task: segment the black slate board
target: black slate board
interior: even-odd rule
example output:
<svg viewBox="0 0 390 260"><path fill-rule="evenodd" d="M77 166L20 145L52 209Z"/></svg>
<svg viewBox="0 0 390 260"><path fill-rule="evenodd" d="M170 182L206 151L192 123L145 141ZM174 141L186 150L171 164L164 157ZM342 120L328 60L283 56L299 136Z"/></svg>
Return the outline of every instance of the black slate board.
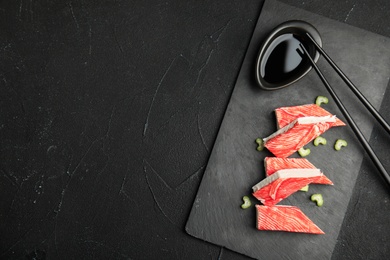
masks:
<svg viewBox="0 0 390 260"><path fill-rule="evenodd" d="M282 22L295 19L304 20L314 25L321 34L324 48L375 107L379 108L389 80L390 70L390 39L271 0L267 0L264 5L243 63L231 98L190 215L185 230L193 236L255 258L268 259L329 259L332 254L346 211L359 170L362 164L364 152L349 127L332 128L323 135L332 144L338 137L348 140L348 148L336 153L330 145L315 148L310 145L312 152L308 159L319 168L334 182L334 186L311 185L309 193L298 192L279 204L297 206L324 231L326 235L315 235L281 232L259 231L255 229L255 209L243 210L240 207L242 196L250 194L252 186L264 178L263 158L272 155L266 151L260 153L256 151L255 138L268 136L276 130L273 111L277 107L312 103L317 95L328 95L325 88L313 70L304 78L289 88L273 92L261 91L254 82L254 67L256 55L263 39L273 28ZM374 121L324 60L320 58L318 64L334 87L367 138L370 136ZM311 193L322 193L325 199L325 205L319 208L307 198ZM325 108L345 121L334 102L330 102ZM253 197L252 202L257 203Z"/></svg>

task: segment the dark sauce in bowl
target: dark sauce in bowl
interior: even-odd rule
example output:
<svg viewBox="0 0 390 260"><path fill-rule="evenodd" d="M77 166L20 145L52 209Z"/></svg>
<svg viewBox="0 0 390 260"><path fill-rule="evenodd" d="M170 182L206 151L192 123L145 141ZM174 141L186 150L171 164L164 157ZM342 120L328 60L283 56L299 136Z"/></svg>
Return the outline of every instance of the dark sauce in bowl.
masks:
<svg viewBox="0 0 390 260"><path fill-rule="evenodd" d="M311 64L307 58L298 51L300 49L299 45L303 44L308 51L311 57L316 61L319 59L319 54L312 43L307 36L306 33L310 33L321 46L322 42L319 34L313 26L303 21L289 21L278 26L267 38L263 44L258 56L256 71L257 80L261 88L268 90L280 89L297 81L310 71L311 67Z"/></svg>
<svg viewBox="0 0 390 260"><path fill-rule="evenodd" d="M297 73L297 72L305 63L301 55L296 51L299 47L300 41L295 38L293 34L285 34L280 36L271 43L268 49L263 58L264 62L260 65L260 74L267 82L274 83L279 83L287 80Z"/></svg>

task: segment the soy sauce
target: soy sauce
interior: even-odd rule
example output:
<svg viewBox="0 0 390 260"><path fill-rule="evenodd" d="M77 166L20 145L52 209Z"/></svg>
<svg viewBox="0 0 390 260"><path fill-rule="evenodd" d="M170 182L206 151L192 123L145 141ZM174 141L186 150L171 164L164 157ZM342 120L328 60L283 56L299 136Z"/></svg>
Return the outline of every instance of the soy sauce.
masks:
<svg viewBox="0 0 390 260"><path fill-rule="evenodd" d="M264 55L262 65L260 68L260 74L267 82L272 83L279 83L290 80L300 73L302 70L307 68L307 62L298 52L300 41L292 34L283 34L275 39L270 45L267 52Z"/></svg>

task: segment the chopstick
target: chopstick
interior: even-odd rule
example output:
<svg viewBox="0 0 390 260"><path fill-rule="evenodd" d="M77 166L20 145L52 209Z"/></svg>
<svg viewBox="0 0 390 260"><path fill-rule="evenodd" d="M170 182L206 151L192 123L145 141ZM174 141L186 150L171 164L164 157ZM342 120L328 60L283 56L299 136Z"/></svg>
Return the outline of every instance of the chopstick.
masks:
<svg viewBox="0 0 390 260"><path fill-rule="evenodd" d="M301 43L300 46L304 53L311 63L313 67L326 87L328 91L331 95L333 99L336 103L348 122L352 129L364 148L371 159L374 163L384 179L386 180L388 185L390 185L390 176L382 164L372 148L369 144L349 113L339 98L314 61L304 46Z"/></svg>
<svg viewBox="0 0 390 260"><path fill-rule="evenodd" d="M390 126L385 120L373 106L357 88L352 82L335 63L329 56L313 38L309 33L305 33L309 38L316 48L321 54L328 62L339 75L343 80L350 88L359 99L371 113L378 121L382 126L382 127L386 129L389 134L390 132Z"/></svg>

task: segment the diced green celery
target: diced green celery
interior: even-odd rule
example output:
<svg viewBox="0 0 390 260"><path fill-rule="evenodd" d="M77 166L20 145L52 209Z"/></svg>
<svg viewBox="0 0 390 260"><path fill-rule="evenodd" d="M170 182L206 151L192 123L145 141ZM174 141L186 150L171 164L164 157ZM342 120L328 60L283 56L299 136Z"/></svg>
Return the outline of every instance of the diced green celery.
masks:
<svg viewBox="0 0 390 260"><path fill-rule="evenodd" d="M264 148L264 144L263 139L259 138L258 137L255 141L258 145L256 149L258 151L262 151Z"/></svg>
<svg viewBox="0 0 390 260"><path fill-rule="evenodd" d="M301 191L306 192L308 192L309 188L309 185L307 185L303 187L299 190Z"/></svg>
<svg viewBox="0 0 390 260"><path fill-rule="evenodd" d="M318 194L313 194L311 197L311 201L316 202L317 206L321 207L323 204L323 198L322 194L316 193Z"/></svg>
<svg viewBox="0 0 390 260"><path fill-rule="evenodd" d="M311 152L309 148L306 149L303 147L298 150L298 154L302 157L305 157L311 153L309 152Z"/></svg>
<svg viewBox="0 0 390 260"><path fill-rule="evenodd" d="M250 207L251 206L251 202L249 197L247 196L243 196L243 198L242 198L244 202L241 206L242 209L246 209Z"/></svg>
<svg viewBox="0 0 390 260"><path fill-rule="evenodd" d="M327 144L327 140L323 137L319 136L318 137L314 139L313 143L316 147L317 146L320 144L325 145Z"/></svg>
<svg viewBox="0 0 390 260"><path fill-rule="evenodd" d="M324 96L317 96L315 103L316 105L321 106L321 104L327 104L328 102L328 98Z"/></svg>
<svg viewBox="0 0 390 260"><path fill-rule="evenodd" d="M347 142L346 141L342 139L339 139L335 142L334 149L338 151L343 147L347 146Z"/></svg>

